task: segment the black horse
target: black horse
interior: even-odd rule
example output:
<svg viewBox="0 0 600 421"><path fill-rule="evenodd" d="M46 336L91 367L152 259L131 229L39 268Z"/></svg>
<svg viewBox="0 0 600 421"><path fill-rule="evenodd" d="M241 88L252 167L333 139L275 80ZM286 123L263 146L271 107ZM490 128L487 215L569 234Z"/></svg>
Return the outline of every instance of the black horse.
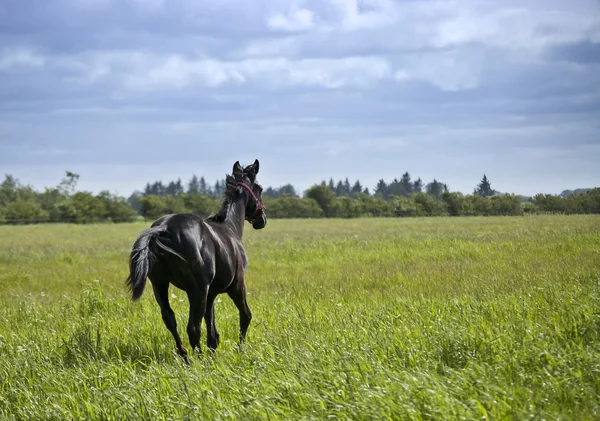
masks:
<svg viewBox="0 0 600 421"><path fill-rule="evenodd" d="M243 168L236 162L231 176L227 174L225 197L220 211L204 219L192 214L171 214L160 217L147 229L142 232L133 245L130 257L130 273L126 282L130 289L134 301L141 297L148 277L151 281L155 297L160 307L164 323L175 339L178 354L189 364L187 352L177 331L176 319L168 300L169 283L186 292L189 300L190 310L187 331L192 350L200 350L201 320L205 319L207 330L207 346L214 351L218 347L219 339L214 317L214 301L217 295L226 292L239 310L240 324L240 344L244 341L252 315L247 303L244 277L248 262L242 240L244 221L249 221L255 230L264 228L267 222L262 199L262 188L256 181L260 163L256 159L254 164Z"/></svg>

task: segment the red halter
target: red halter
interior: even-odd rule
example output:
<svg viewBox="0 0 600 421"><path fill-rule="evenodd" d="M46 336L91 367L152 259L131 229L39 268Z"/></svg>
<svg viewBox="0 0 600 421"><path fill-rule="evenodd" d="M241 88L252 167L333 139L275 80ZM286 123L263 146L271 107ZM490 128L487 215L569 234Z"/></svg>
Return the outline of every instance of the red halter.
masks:
<svg viewBox="0 0 600 421"><path fill-rule="evenodd" d="M259 201L257 197L253 191L248 185L241 181L236 181L236 185L240 186L246 190L254 200L255 202L255 209L254 213L249 217L244 218L250 222L251 222L257 217L258 217L259 212L263 212L264 210L264 205Z"/></svg>

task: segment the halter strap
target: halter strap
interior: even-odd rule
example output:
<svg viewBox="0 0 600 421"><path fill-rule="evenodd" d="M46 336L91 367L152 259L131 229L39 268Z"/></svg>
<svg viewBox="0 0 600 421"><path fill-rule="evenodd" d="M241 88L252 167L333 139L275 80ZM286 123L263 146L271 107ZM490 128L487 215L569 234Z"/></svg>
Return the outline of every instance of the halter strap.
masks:
<svg viewBox="0 0 600 421"><path fill-rule="evenodd" d="M264 210L264 205L259 201L257 197L253 191L247 184L242 181L236 181L236 185L240 186L246 190L254 200L255 202L255 210L251 217L244 218L250 222L258 216L259 212L265 211Z"/></svg>

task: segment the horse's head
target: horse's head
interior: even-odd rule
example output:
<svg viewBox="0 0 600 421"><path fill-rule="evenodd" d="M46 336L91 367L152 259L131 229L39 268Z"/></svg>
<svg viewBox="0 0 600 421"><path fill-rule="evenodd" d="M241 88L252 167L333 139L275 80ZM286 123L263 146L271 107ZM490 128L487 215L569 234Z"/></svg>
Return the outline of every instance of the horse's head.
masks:
<svg viewBox="0 0 600 421"><path fill-rule="evenodd" d="M243 189L247 194L248 198L245 211L245 219L251 223L254 229L260 229L264 228L267 222L262 196L262 186L257 182L256 177L259 171L259 161L256 159L254 163L243 169L238 160L234 165L232 172L235 184Z"/></svg>

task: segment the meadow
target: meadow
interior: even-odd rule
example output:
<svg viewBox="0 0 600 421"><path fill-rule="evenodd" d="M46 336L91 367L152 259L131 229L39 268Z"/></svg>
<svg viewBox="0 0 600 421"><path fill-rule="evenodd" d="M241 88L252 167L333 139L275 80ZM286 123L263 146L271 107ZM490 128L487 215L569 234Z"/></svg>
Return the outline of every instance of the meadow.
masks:
<svg viewBox="0 0 600 421"><path fill-rule="evenodd" d="M217 299L215 310L221 344L214 354L207 351L203 324L203 354L192 357L191 366L184 366L175 353L174 341L164 325L149 284L140 301L132 304L124 287L130 248L138 233L150 224L0 226L0 420L112 420L135 419L170 420L205 419L275 420L279 419L426 420L458 419L573 420L600 419L600 216L536 216L451 218L271 220L263 231L254 231L246 224L244 239L250 261L247 275L248 301L254 315L245 345L238 347L238 312L226 294ZM171 300L186 347L187 297L171 286Z"/></svg>

